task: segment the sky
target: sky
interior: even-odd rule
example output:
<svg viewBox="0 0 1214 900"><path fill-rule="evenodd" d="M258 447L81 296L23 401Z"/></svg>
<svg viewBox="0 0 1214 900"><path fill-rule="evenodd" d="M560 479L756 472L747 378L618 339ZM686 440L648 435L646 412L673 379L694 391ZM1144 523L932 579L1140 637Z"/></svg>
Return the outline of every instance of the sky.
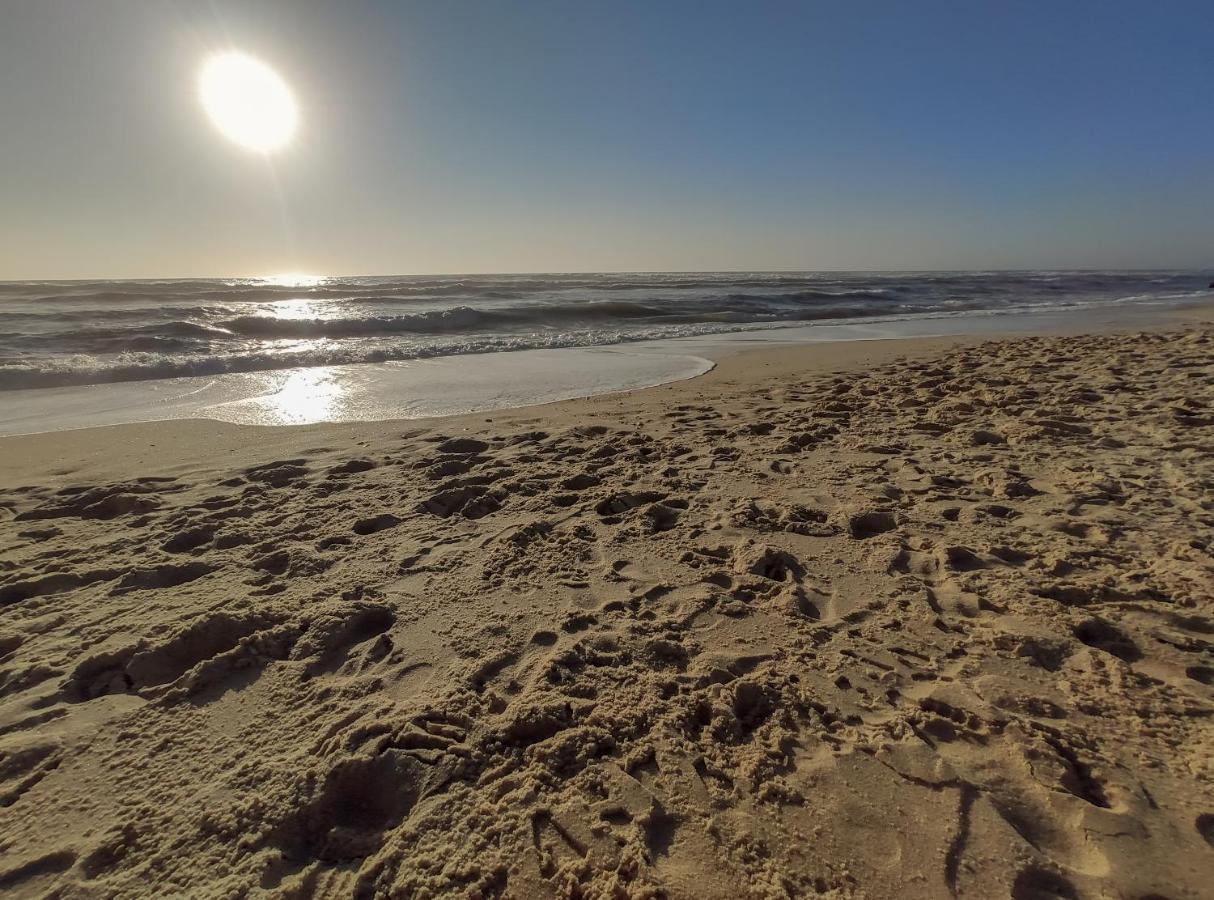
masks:
<svg viewBox="0 0 1214 900"><path fill-rule="evenodd" d="M506 272L1207 267L1214 264L1214 3L1207 1L780 2L517 0L359 2L148 0L0 0L0 279ZM300 125L292 144L269 157L252 153L220 135L197 98L202 61L229 48L264 59L290 84L300 107Z"/></svg>

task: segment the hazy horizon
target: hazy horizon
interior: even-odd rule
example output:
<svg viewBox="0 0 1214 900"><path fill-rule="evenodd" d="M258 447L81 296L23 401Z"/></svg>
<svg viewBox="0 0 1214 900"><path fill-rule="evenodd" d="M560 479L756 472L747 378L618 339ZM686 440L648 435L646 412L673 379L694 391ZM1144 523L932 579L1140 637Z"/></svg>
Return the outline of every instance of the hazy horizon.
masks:
<svg viewBox="0 0 1214 900"><path fill-rule="evenodd" d="M1214 7L1184 1L1151 10L1134 3L1029 4L1013 11L976 9L964 3L878 4L863 11L815 3L698 3L579 5L543 1L487 5L459 2L321 4L49 1L13 4L0 32L0 280L251 278L292 271L326 276L712 272L873 272L1205 269L1214 249L1214 184L1207 161L1214 125L1204 111L1205 86L1214 82ZM232 47L263 60L285 79L299 105L299 130L283 148L265 158L223 138L202 111L196 82L202 62Z"/></svg>
<svg viewBox="0 0 1214 900"><path fill-rule="evenodd" d="M1171 266L1167 267L1138 267L1104 268L1088 267L915 269L906 268L836 269L736 269L604 270L461 272L374 272L366 273L346 272L332 273L306 272L206 275L197 273L180 275L117 275L66 277L0 278L0 283L75 282L87 283L108 281L121 282L226 281L264 281L290 287L296 278L306 281L353 279L434 279L516 277L526 276L547 277L606 275L658 276L669 275L857 275L914 275L937 274L977 275L986 274L1145 273L1190 272L1195 274L1214 272L1214 266Z"/></svg>

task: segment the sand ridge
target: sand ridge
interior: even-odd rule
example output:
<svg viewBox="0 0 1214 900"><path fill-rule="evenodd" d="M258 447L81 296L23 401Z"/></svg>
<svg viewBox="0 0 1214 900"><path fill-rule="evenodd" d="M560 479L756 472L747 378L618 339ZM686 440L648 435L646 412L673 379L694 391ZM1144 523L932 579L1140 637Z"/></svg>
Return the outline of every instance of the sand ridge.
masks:
<svg viewBox="0 0 1214 900"><path fill-rule="evenodd" d="M795 380L719 380L705 393L645 392L587 406L576 420L537 412L454 432L441 423L380 427L356 448L301 447L277 460L66 486L59 477L4 491L0 513L0 889L18 896L473 896L1200 897L1214 874L1214 792L1211 788L1214 606L1214 329L1193 326L1156 333L1032 338L964 346L942 356Z"/></svg>

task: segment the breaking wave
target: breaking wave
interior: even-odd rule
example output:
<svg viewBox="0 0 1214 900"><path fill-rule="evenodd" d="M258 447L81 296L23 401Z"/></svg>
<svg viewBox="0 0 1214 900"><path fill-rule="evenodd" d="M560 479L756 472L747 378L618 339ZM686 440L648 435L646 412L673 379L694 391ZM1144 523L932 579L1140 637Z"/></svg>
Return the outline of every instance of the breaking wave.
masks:
<svg viewBox="0 0 1214 900"><path fill-rule="evenodd" d="M1210 271L1161 272L713 273L326 278L294 286L252 279L0 282L0 390L256 371L279 368L418 359L432 356L593 345L863 318L916 317L1087 307L1108 304L1176 302L1209 294Z"/></svg>

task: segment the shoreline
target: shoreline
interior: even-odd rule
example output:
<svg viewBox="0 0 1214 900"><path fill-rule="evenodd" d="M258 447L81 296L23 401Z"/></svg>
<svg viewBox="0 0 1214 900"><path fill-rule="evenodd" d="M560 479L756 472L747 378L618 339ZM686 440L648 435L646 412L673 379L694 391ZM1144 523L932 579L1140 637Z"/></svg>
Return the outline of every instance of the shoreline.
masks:
<svg viewBox="0 0 1214 900"><path fill-rule="evenodd" d="M987 335L952 335L933 337L845 341L742 348L720 356L700 375L640 388L521 406L425 418L279 425L242 424L205 419L169 419L0 436L0 472L0 483L16 483L40 473L26 464L35 459L40 467L55 459L59 478L71 474L119 478L123 469L172 460L166 471L207 464L219 452L247 462L291 453L293 449L322 446L355 446L399 430L416 433L439 430L456 434L482 430L487 426L517 428L549 420L563 424L585 419L611 419L623 407L701 402L722 388L757 379L755 371L762 368L764 379L854 372L895 362L930 359L945 352L994 340L1016 339L1020 334L1000 338Z"/></svg>
<svg viewBox="0 0 1214 900"><path fill-rule="evenodd" d="M1110 307L1065 311L856 322L737 332L594 347L453 356L394 363L373 363L0 392L0 438L119 425L197 419L234 424L279 427L425 420L505 411L641 390L699 377L723 360L739 353L802 347L807 357L822 346L894 341L914 352L914 342L925 340L1100 332L1165 327L1175 322L1202 321L1214 314L1214 301L1141 307Z"/></svg>
<svg viewBox="0 0 1214 900"><path fill-rule="evenodd" d="M1209 882L1214 779L1208 758L1214 691L1210 485L1214 485L1214 320L1206 307L1170 323L1067 335L979 335L795 345L725 354L707 374L642 390L435 419L266 427L183 420L5 437L0 455L0 785L12 827L0 884L16 896L302 894L736 896L1199 896Z"/></svg>

